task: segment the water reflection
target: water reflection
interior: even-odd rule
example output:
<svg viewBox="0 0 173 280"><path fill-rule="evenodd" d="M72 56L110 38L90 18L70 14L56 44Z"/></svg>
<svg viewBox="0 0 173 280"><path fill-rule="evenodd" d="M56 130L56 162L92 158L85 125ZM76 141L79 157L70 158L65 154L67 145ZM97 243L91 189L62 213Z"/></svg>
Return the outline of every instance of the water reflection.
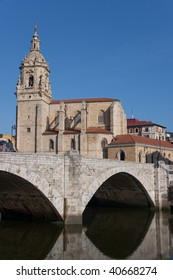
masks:
<svg viewBox="0 0 173 280"><path fill-rule="evenodd" d="M52 259L56 260L71 259L139 259L173 259L173 217L168 213L151 212L147 210L140 210L100 208L93 208L84 213L84 223L82 227L72 226L65 226L63 229L60 225L52 223L33 223L20 221L6 222L4 221L0 223L0 259Z"/></svg>
<svg viewBox="0 0 173 280"><path fill-rule="evenodd" d="M87 225L86 235L93 243L97 248L107 256L114 259L125 259L135 251L141 242L143 240L155 213L148 210L139 209L136 212L136 210L108 208L106 213L103 208L98 208L96 212L92 207L90 210L90 214L88 213L92 218L92 222Z"/></svg>
<svg viewBox="0 0 173 280"><path fill-rule="evenodd" d="M0 223L0 259L8 260L17 259L28 259L26 260L41 259L39 260L45 259L47 255L50 251L57 240L63 228L58 225L46 223L38 223L18 221L4 221Z"/></svg>

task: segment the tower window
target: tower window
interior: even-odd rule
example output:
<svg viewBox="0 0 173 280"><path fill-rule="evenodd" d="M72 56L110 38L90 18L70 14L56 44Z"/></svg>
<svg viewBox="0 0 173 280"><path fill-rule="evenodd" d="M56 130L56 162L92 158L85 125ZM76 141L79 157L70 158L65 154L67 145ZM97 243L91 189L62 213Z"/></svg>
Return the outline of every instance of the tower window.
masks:
<svg viewBox="0 0 173 280"><path fill-rule="evenodd" d="M34 83L34 79L33 75L30 75L29 80L29 87L33 87Z"/></svg>

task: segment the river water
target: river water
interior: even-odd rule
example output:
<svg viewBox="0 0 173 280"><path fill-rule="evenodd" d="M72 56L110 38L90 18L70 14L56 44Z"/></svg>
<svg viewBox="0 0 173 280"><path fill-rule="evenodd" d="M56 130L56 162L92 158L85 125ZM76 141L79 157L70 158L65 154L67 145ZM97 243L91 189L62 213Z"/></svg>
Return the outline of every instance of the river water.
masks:
<svg viewBox="0 0 173 280"><path fill-rule="evenodd" d="M0 260L24 259L29 260L39 259L37 260L48 259L59 260L78 259L93 260L126 259L146 260L169 259L173 259L173 217L167 212L155 212L147 210L137 210L109 208L91 208L84 212L83 219L84 221L83 226L68 226L64 227L56 223L47 223L16 221L0 221Z"/></svg>

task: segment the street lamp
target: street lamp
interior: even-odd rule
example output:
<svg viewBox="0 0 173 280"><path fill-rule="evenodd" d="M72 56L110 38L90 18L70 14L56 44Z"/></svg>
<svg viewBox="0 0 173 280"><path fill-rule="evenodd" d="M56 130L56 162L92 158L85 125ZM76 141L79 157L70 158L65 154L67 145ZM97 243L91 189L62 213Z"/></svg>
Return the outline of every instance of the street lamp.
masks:
<svg viewBox="0 0 173 280"><path fill-rule="evenodd" d="M16 129L16 125L12 125L11 130L11 141L13 136L14 136L14 132Z"/></svg>

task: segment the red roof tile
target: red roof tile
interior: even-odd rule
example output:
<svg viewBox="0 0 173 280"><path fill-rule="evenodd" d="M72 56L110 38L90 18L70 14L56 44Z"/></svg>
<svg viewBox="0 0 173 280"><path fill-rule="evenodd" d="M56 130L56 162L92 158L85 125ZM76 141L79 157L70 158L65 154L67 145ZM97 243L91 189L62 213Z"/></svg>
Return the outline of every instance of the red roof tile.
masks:
<svg viewBox="0 0 173 280"><path fill-rule="evenodd" d="M80 129L70 129L72 130L68 129L70 130L64 130L64 134L75 134L80 133Z"/></svg>
<svg viewBox="0 0 173 280"><path fill-rule="evenodd" d="M86 129L86 133L100 133L107 134L111 134L113 133L109 130L97 127L91 127ZM64 130L64 134L69 134L80 133L81 131L80 127L79 129L74 129ZM45 135L53 135L59 133L59 129L57 129L55 130L46 131L42 134Z"/></svg>
<svg viewBox="0 0 173 280"><path fill-rule="evenodd" d="M126 135L117 135L109 145L133 144L138 143L146 145L153 146L171 148L173 149L173 144L169 143L171 142L155 139L139 136L128 134L124 134Z"/></svg>
<svg viewBox="0 0 173 280"><path fill-rule="evenodd" d="M111 134L113 133L109 130L97 127L91 127L89 128L88 128L86 132L89 133L104 133L105 134L106 133Z"/></svg>
<svg viewBox="0 0 173 280"><path fill-rule="evenodd" d="M153 125L159 126L163 128L167 128L164 126L159 124L153 123L150 121L141 121L135 118L133 119L127 119L127 127L129 127L136 126L134 127L141 126L155 126Z"/></svg>

